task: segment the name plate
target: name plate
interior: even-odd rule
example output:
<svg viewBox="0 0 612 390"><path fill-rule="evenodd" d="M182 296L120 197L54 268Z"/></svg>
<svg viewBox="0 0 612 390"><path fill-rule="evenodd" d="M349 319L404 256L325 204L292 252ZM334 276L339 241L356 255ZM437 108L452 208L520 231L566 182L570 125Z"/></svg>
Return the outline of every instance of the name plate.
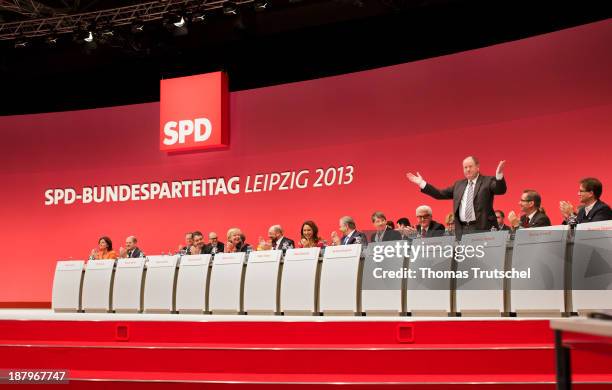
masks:
<svg viewBox="0 0 612 390"><path fill-rule="evenodd" d="M235 253L224 253L215 255L214 264L218 265L239 264L244 263L246 253L242 252L237 252Z"/></svg>
<svg viewBox="0 0 612 390"><path fill-rule="evenodd" d="M481 245L487 248L499 247L507 245L507 240L509 235L509 231L498 231L496 232L486 232L470 234L463 235L461 242L462 245L470 245L474 246Z"/></svg>
<svg viewBox="0 0 612 390"><path fill-rule="evenodd" d="M122 258L117 261L117 268L140 268L144 267L145 258Z"/></svg>
<svg viewBox="0 0 612 390"><path fill-rule="evenodd" d="M181 259L181 266L198 266L205 265L209 264L211 256L210 254L206 254L202 255L190 255L182 256Z"/></svg>
<svg viewBox="0 0 612 390"><path fill-rule="evenodd" d="M305 248L291 249L287 250L285 256L284 261L293 261L318 260L321 249L320 247L314 247L310 248Z"/></svg>
<svg viewBox="0 0 612 390"><path fill-rule="evenodd" d="M282 254L282 250L269 250L265 251L258 251L249 253L248 263L258 263L275 262L279 262Z"/></svg>
<svg viewBox="0 0 612 390"><path fill-rule="evenodd" d="M89 270L106 270L111 269L113 268L115 264L115 260L89 260L87 263L87 267L85 267Z"/></svg>
<svg viewBox="0 0 612 390"><path fill-rule="evenodd" d="M359 257L361 253L362 248L362 244L353 244L349 245L330 246L326 248L325 255L325 259L340 258L344 258Z"/></svg>
<svg viewBox="0 0 612 390"><path fill-rule="evenodd" d="M178 259L178 256L154 256L156 257L149 258L147 265L148 268L153 268L172 267L176 267Z"/></svg>
<svg viewBox="0 0 612 390"><path fill-rule="evenodd" d="M85 261L81 260L72 260L68 261L58 261L56 264L56 271L82 271L84 267Z"/></svg>

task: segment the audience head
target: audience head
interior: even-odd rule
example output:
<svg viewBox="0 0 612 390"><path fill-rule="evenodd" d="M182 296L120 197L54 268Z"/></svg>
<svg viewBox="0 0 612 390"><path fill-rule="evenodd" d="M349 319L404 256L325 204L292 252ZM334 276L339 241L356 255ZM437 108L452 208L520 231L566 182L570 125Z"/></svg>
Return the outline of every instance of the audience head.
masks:
<svg viewBox="0 0 612 390"><path fill-rule="evenodd" d="M218 241L218 236L216 232L210 232L209 235L209 240L210 244L215 245L217 245Z"/></svg>
<svg viewBox="0 0 612 390"><path fill-rule="evenodd" d="M283 231L281 226L279 225L274 225L269 228L268 232L268 236L272 242L276 242L277 240L283 236Z"/></svg>
<svg viewBox="0 0 612 390"><path fill-rule="evenodd" d="M520 203L521 210L524 214L529 215L535 211L540 209L541 205L541 196L535 190L527 189L522 192Z"/></svg>
<svg viewBox="0 0 612 390"><path fill-rule="evenodd" d="M387 227L392 230L396 229L395 228L395 223L393 221L389 220L387 222Z"/></svg>
<svg viewBox="0 0 612 390"><path fill-rule="evenodd" d="M133 236L128 236L125 243L126 245L126 250L131 250L135 248L137 243L137 239L136 237L132 235Z"/></svg>
<svg viewBox="0 0 612 390"><path fill-rule="evenodd" d="M99 250L104 251L110 251L113 249L112 246L112 242L110 238L106 236L102 236L104 237L100 237L98 243Z"/></svg>
<svg viewBox="0 0 612 390"><path fill-rule="evenodd" d="M386 230L387 226L387 221L386 217L382 212L378 211L377 211L372 214L371 219L374 226L377 231L381 231Z"/></svg>
<svg viewBox="0 0 612 390"><path fill-rule="evenodd" d="M203 240L203 234L199 231L194 231L193 234L193 246L198 247L202 247L204 243Z"/></svg>
<svg viewBox="0 0 612 390"><path fill-rule="evenodd" d="M603 190L601 182L597 178L590 177L580 180L580 186L578 194L579 195L580 203L585 204L589 204L594 202L600 199Z"/></svg>
<svg viewBox="0 0 612 390"><path fill-rule="evenodd" d="M193 233L191 232L189 232L185 234L185 243L187 247L189 247L193 245Z"/></svg>
<svg viewBox="0 0 612 390"><path fill-rule="evenodd" d="M454 213L451 212L447 214L445 218L445 226L450 230L454 229Z"/></svg>
<svg viewBox="0 0 612 390"><path fill-rule="evenodd" d="M301 229L301 237L305 239L310 241L311 240L316 243L319 241L318 232L318 228L314 221L308 220L303 223Z"/></svg>
<svg viewBox="0 0 612 390"><path fill-rule="evenodd" d="M397 223L398 227L409 227L412 225L407 217L401 217L403 218L399 218L396 223Z"/></svg>
<svg viewBox="0 0 612 390"><path fill-rule="evenodd" d="M238 228L230 228L227 232L227 241L235 245L236 245L243 241L243 236L242 231Z"/></svg>
<svg viewBox="0 0 612 390"><path fill-rule="evenodd" d="M352 217L348 216L344 216L340 218L339 223L339 230L344 234L350 233L351 231L356 229L356 225Z"/></svg>
<svg viewBox="0 0 612 390"><path fill-rule="evenodd" d="M424 205L420 205L422 206L417 207L416 212L417 223L421 226L422 230L428 228L431 222L432 218L432 210L430 206Z"/></svg>
<svg viewBox="0 0 612 390"><path fill-rule="evenodd" d="M478 175L480 170L479 161L476 157L472 156L467 156L463 161L463 171L466 178L466 179L471 180L475 179Z"/></svg>
<svg viewBox="0 0 612 390"><path fill-rule="evenodd" d="M495 210L496 218L498 226L500 227L504 225L505 214L504 213L502 210Z"/></svg>

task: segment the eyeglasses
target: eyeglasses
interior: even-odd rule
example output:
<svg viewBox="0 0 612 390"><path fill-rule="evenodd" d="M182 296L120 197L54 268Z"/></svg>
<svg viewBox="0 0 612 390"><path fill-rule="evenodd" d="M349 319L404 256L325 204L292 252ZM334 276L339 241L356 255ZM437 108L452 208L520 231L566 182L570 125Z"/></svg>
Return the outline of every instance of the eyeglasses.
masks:
<svg viewBox="0 0 612 390"><path fill-rule="evenodd" d="M587 193L592 191L583 190L581 189L577 192L582 193Z"/></svg>
<svg viewBox="0 0 612 390"><path fill-rule="evenodd" d="M431 217L432 216L428 214L426 215L418 216L417 214L416 218L419 219L426 219Z"/></svg>
<svg viewBox="0 0 612 390"><path fill-rule="evenodd" d="M520 202L529 202L533 200L524 199L520 199Z"/></svg>

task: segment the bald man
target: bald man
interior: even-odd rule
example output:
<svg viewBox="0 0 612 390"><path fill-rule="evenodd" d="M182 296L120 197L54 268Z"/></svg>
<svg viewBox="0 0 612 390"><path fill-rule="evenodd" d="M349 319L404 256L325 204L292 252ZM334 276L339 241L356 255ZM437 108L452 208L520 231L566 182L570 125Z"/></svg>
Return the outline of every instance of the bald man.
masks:
<svg viewBox="0 0 612 390"><path fill-rule="evenodd" d="M452 199L456 235L459 239L464 234L482 231L490 231L493 226L497 227L496 217L493 207L494 195L502 195L506 193L507 188L503 172L505 161L499 161L495 176L488 176L480 175L480 165L478 159L473 156L469 156L463 160L463 171L465 178L457 181L449 187L443 189L439 189L426 182L420 174L407 173L407 177L410 181L419 186L422 192L436 199Z"/></svg>
<svg viewBox="0 0 612 390"><path fill-rule="evenodd" d="M126 238L126 248L120 248L120 258L135 258L144 257L144 253L137 247L137 238L134 236L130 236Z"/></svg>

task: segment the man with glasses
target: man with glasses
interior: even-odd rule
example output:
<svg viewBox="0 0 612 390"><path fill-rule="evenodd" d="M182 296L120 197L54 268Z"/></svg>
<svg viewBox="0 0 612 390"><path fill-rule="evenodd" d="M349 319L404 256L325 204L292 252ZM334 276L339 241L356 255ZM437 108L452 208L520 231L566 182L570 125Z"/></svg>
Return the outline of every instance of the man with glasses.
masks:
<svg viewBox="0 0 612 390"><path fill-rule="evenodd" d="M437 222L432 219L432 208L426 205L422 205L417 208L416 211L417 224L416 229L417 235L423 238L429 237L433 237L442 236L445 234L445 226Z"/></svg>
<svg viewBox="0 0 612 390"><path fill-rule="evenodd" d="M527 189L523 191L519 204L522 214L520 218L512 210L508 215L508 219L513 230L520 228L527 228L551 226L551 222L549 218L541 207L541 196L534 190Z"/></svg>
<svg viewBox="0 0 612 390"><path fill-rule="evenodd" d="M223 243L219 242L217 233L213 232L212 232L210 233L209 234L209 243L205 245L203 253L206 254L210 254L223 253L225 248Z"/></svg>
<svg viewBox="0 0 612 390"><path fill-rule="evenodd" d="M578 195L581 206L577 212L572 204L568 201L560 201L560 210L564 220L563 225L568 223L571 225L579 223L583 223L610 220L612 220L612 211L608 205L600 200L602 192L602 183L596 178L589 177L581 180Z"/></svg>

